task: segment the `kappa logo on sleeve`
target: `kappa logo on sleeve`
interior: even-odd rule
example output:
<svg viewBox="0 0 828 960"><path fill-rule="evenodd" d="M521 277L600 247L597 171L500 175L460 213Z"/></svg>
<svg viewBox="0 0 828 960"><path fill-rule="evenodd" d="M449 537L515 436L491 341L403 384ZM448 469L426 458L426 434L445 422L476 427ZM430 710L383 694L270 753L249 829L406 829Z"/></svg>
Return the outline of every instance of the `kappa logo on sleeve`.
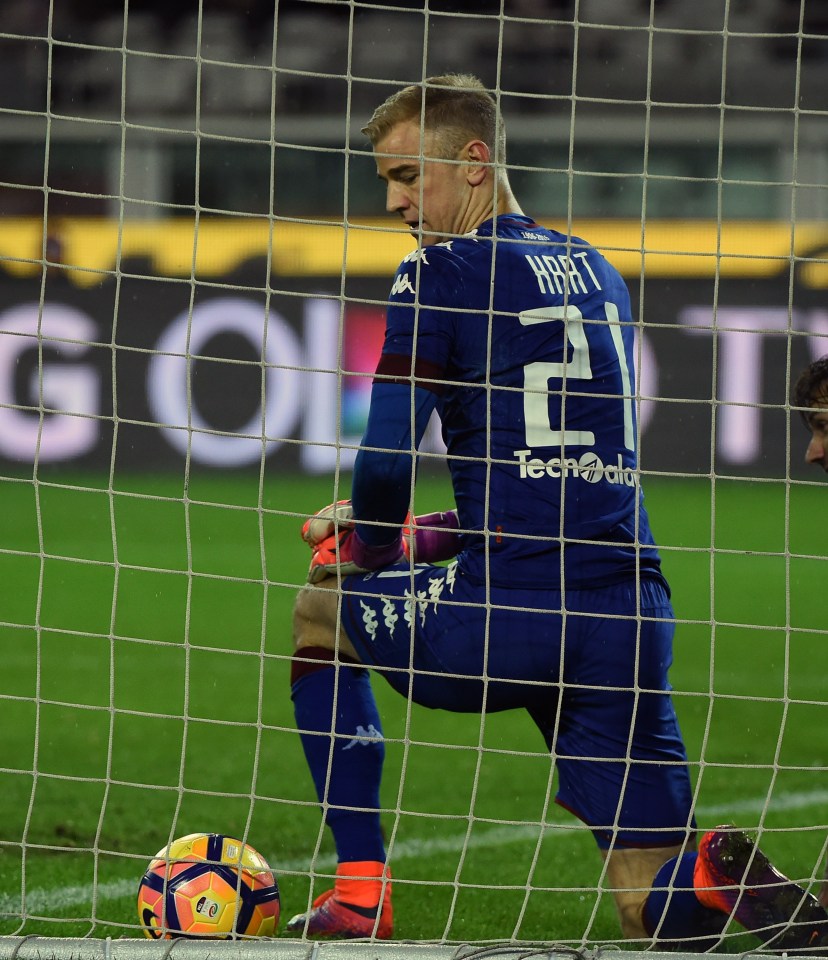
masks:
<svg viewBox="0 0 828 960"><path fill-rule="evenodd" d="M416 296L416 288L412 284L408 274L403 273L396 276L391 289L391 296L399 295L408 292L415 296Z"/></svg>
<svg viewBox="0 0 828 960"><path fill-rule="evenodd" d="M403 260L403 263L416 262L421 261L424 265L429 265L425 249L421 247L406 255Z"/></svg>

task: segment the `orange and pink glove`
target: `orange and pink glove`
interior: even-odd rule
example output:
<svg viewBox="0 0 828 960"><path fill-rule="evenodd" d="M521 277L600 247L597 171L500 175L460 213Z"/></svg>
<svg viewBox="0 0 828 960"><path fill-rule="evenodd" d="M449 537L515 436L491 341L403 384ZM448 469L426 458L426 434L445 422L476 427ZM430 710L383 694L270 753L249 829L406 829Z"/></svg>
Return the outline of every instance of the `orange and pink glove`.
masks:
<svg viewBox="0 0 828 960"><path fill-rule="evenodd" d="M309 583L317 583L330 576L347 576L366 572L395 564L405 557L412 563L433 563L453 557L460 551L459 522L455 511L440 512L414 517L408 516L400 538L387 545L373 546L365 543L357 532L352 506L350 500L342 500L327 506L306 520L302 528L302 536L311 548L312 554L308 575Z"/></svg>

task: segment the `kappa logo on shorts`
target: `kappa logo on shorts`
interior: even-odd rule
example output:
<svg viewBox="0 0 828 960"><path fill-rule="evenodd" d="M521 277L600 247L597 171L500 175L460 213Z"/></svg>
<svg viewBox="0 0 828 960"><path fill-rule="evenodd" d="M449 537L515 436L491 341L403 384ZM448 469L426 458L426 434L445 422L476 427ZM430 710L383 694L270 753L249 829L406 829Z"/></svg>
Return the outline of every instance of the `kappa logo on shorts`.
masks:
<svg viewBox="0 0 828 960"><path fill-rule="evenodd" d="M428 615L439 616L439 603L445 591L453 594L457 573L457 560L446 566L445 571L424 581L422 575L427 572L433 572L434 567L424 564L418 566L416 583L420 585L425 582L425 589L406 589L401 596L376 595L367 601L360 599L359 603L362 613L362 623L364 631L371 642L376 642L384 628L393 639L400 619L410 628L419 620L421 626L425 624ZM381 570L372 572L363 579L382 578L411 578L411 570Z"/></svg>
<svg viewBox="0 0 828 960"><path fill-rule="evenodd" d="M382 596L383 606L383 612L384 624L388 630L390 635L393 637L396 624L399 618L393 600Z"/></svg>
<svg viewBox="0 0 828 960"><path fill-rule="evenodd" d="M436 613L438 603L445 586L445 580L442 576L435 578L429 578L428 585L428 591L429 601L433 603L433 608Z"/></svg>
<svg viewBox="0 0 828 960"><path fill-rule="evenodd" d="M404 618L408 624L412 624L416 612L419 612L421 625L425 623L425 619L428 608L428 595L425 590L405 591Z"/></svg>
<svg viewBox="0 0 828 960"><path fill-rule="evenodd" d="M366 632L373 641L376 638L377 628L377 616L376 611L370 606L361 600L359 600L360 606L363 612L363 622Z"/></svg>
<svg viewBox="0 0 828 960"><path fill-rule="evenodd" d="M450 593L453 593L456 580L457 568L457 560L453 560L447 567L446 580L445 582L449 589Z"/></svg>

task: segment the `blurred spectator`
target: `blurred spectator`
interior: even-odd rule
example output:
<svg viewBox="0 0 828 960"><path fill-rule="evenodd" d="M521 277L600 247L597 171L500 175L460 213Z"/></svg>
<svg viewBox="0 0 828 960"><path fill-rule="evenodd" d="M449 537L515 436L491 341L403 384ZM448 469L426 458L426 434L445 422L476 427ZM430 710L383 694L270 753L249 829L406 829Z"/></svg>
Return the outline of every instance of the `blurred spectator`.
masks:
<svg viewBox="0 0 828 960"><path fill-rule="evenodd" d="M517 110L553 111L572 96L576 0L428 0L361 0L351 23L352 5L344 0L131 0L125 25L125 0L62 0L53 7L52 105L77 116L77 108L116 112L121 106L120 53L124 25L127 29L127 108L135 107L133 94L145 88L142 70L151 72L163 90L178 89L180 97L158 96L150 90L144 98L156 114L192 113L196 76L180 79L197 50L194 24L216 22L217 32L204 32L206 59L234 66L268 67L271 62L274 15L283 41L277 57L276 99L279 110L299 115L309 109L337 115L344 108L346 59L367 65L355 73L368 81L414 81L421 74L418 36L425 8L432 15L429 70L482 72L484 82L517 95ZM645 58L650 55L658 98L682 103L688 95L706 103L718 95L721 84L723 19L708 24L719 0L687 6L675 0L655 0L652 12L661 28L650 54L647 47L651 0L581 0L577 93L620 100L641 100ZM749 93L755 85L761 92L746 102L759 106L792 99L788 86L768 72L768 56L780 67L800 53L803 64L828 63L828 4L808 3L801 15L801 0L734 0L730 18L740 30L761 30L761 41L751 44L749 34L731 40L731 58L739 67L730 72ZM1 105L22 109L45 110L48 0L6 0L5 29L36 39L0 41ZM239 71L231 93L242 115L268 114L271 107L270 79L264 71ZM412 30L398 58L377 53L387 46L370 23L408 19ZM211 68L200 109L210 114L227 112L227 97L212 94L228 87L229 72ZM807 89L815 103L824 86L822 73L814 74ZM361 87L348 89L352 108L360 106ZM162 67L177 75L175 80L159 79ZM223 30L219 21L235 20L237 29ZM712 92L699 86L706 77L713 86ZM343 41L343 28L353 27L353 34ZM590 61L598 60L602 70L590 69ZM26 83L12 83L22 72Z"/></svg>
<svg viewBox="0 0 828 960"><path fill-rule="evenodd" d="M45 39L48 32L49 0L7 0L3 6L3 32L7 35L0 43L0 106L25 110L43 110L46 104L45 95L48 50Z"/></svg>

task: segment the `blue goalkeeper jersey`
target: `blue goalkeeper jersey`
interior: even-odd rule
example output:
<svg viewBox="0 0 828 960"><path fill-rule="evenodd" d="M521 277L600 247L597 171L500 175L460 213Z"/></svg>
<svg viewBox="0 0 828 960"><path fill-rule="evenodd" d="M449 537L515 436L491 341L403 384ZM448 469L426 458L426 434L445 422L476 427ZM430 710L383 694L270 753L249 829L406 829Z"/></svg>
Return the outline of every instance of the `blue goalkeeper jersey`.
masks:
<svg viewBox="0 0 828 960"><path fill-rule="evenodd" d="M371 415L354 476L354 503L358 518L398 519L411 470L411 458L401 468L399 458L417 446L431 407L436 406L442 425L461 529L467 532L459 562L466 575L492 584L552 588L580 588L616 582L637 574L659 576L660 564L643 503L637 468L634 353L634 335L628 291L618 272L587 242L541 227L525 216L507 215L486 222L465 237L417 250L405 258L394 279L388 306L386 337L376 375ZM400 437L400 424L414 424L413 433ZM381 465L382 456L396 458L397 466ZM384 511L382 499L396 502L390 512Z"/></svg>

